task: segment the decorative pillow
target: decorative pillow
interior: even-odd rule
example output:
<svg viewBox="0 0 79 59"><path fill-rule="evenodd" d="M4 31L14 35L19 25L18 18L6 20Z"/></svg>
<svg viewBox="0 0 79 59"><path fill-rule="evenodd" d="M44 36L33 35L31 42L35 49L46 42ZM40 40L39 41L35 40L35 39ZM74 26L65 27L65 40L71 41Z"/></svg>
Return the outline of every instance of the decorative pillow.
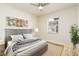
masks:
<svg viewBox="0 0 79 59"><path fill-rule="evenodd" d="M16 42L20 40L23 41L24 39L22 35L11 35L12 41L12 42Z"/></svg>
<svg viewBox="0 0 79 59"><path fill-rule="evenodd" d="M24 39L29 39L33 37L33 35L31 34L23 34Z"/></svg>

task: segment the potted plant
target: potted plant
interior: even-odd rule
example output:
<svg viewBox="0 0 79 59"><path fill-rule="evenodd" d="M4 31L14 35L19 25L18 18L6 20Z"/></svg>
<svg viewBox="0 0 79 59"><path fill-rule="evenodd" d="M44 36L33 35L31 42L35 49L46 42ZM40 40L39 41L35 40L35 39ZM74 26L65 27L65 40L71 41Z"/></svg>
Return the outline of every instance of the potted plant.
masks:
<svg viewBox="0 0 79 59"><path fill-rule="evenodd" d="M79 37L78 32L79 34L79 29L77 25L75 23L72 27L71 25L70 35L71 33L71 41L73 44L73 50L75 51L76 45L78 42L79 44ZM75 52L74 52L74 53L75 53Z"/></svg>
<svg viewBox="0 0 79 59"><path fill-rule="evenodd" d="M71 26L70 35L71 33L71 41L73 44L73 49L72 53L75 57L77 55L76 50L76 46L79 42L79 29L77 25L75 24Z"/></svg>

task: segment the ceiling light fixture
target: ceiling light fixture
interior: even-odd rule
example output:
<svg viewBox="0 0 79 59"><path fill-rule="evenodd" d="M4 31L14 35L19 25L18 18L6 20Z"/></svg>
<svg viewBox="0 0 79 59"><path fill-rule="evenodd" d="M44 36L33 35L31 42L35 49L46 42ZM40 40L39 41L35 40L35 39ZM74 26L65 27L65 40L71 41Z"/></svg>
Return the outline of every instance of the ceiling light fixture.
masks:
<svg viewBox="0 0 79 59"><path fill-rule="evenodd" d="M40 3L40 6L38 8L41 12L43 9L43 7Z"/></svg>
<svg viewBox="0 0 79 59"><path fill-rule="evenodd" d="M40 11L42 11L45 6L49 4L50 3L31 3L31 5L37 6Z"/></svg>

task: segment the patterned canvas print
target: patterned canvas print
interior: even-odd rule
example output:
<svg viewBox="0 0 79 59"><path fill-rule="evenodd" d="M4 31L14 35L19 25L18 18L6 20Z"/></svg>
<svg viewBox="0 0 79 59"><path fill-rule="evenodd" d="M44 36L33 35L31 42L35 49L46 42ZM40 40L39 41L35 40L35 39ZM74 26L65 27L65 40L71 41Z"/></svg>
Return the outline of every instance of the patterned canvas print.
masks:
<svg viewBox="0 0 79 59"><path fill-rule="evenodd" d="M27 27L28 25L28 20L26 20L18 18L7 17L7 26L11 26L18 27Z"/></svg>
<svg viewBox="0 0 79 59"><path fill-rule="evenodd" d="M49 19L48 22L48 33L57 33L58 31L58 17L57 19L55 18L53 19Z"/></svg>

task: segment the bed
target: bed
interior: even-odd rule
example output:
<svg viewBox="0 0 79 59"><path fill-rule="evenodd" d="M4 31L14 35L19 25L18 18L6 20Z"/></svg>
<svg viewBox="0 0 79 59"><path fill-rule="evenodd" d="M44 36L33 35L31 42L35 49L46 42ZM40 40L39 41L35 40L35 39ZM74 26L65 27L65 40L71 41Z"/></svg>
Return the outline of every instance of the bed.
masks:
<svg viewBox="0 0 79 59"><path fill-rule="evenodd" d="M4 53L6 56L39 56L43 54L48 48L48 46L47 41L39 38L34 37L28 38L26 38L22 37L24 38L20 37L22 38L18 37L16 42L13 42L16 40L12 41L14 39L11 40L10 36L13 35L17 35L21 36L21 34L25 34L32 32L32 30L30 29L25 30L27 29L17 29L19 30L13 29L6 29L6 34L5 47L6 49ZM7 45L9 41L10 42L12 42L8 45ZM26 31L26 32L25 33L25 31ZM26 36L27 36L28 35L26 35Z"/></svg>

